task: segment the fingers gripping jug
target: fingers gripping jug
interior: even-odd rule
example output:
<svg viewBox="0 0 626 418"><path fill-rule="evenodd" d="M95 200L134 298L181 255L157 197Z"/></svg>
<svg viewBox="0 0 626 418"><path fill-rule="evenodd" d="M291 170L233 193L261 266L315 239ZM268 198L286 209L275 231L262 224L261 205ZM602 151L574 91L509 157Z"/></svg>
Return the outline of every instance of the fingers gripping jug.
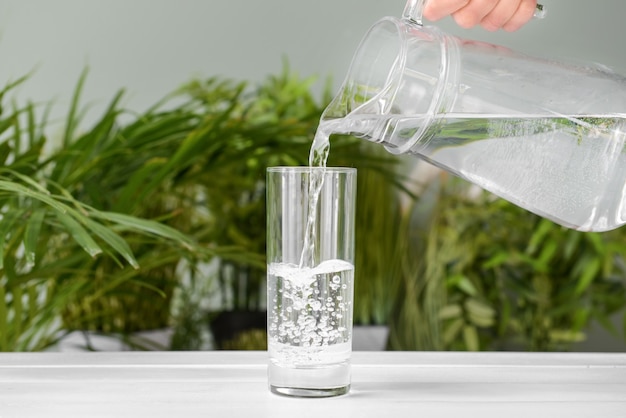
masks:
<svg viewBox="0 0 626 418"><path fill-rule="evenodd" d="M539 215L570 228L591 231L609 230L626 223L626 78L601 65L575 65L528 56L503 47L454 37L434 27L421 25L421 8L423 1L409 0L403 18L387 17L374 24L361 42L339 93L324 112L320 128L337 133L350 133L381 144L391 153L414 155L474 183L495 194Z"/></svg>

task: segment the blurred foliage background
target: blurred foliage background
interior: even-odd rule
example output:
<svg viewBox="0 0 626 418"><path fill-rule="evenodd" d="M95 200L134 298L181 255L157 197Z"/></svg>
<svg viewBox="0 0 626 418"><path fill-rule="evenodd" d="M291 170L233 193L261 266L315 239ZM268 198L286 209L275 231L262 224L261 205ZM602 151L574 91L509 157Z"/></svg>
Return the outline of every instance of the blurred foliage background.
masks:
<svg viewBox="0 0 626 418"><path fill-rule="evenodd" d="M316 100L311 92L312 79L302 79L285 65L283 72L254 85L219 77L188 82L144 112L137 113L120 106L125 91L116 92L97 122L86 127L80 122L89 108L80 101L87 74L79 78L62 132L54 136L48 105L20 104L10 98L17 85L28 82L28 77L7 85L0 93L0 351L29 351L49 348L75 329L126 339L138 331L172 328L171 349L204 349L210 322L224 312L265 312L265 168L278 165L305 165L315 130L330 96ZM583 233L564 229L436 170L426 177L410 175L416 163L393 156L374 144L348 136L332 137L329 165L355 166L358 170L356 271L354 312L355 324L389 326L389 350L565 350L584 338L590 322L599 322L618 338L624 338L626 330L610 319L623 314L626 303L626 228L606 233ZM257 329L226 344L227 348L264 348L264 334Z"/></svg>

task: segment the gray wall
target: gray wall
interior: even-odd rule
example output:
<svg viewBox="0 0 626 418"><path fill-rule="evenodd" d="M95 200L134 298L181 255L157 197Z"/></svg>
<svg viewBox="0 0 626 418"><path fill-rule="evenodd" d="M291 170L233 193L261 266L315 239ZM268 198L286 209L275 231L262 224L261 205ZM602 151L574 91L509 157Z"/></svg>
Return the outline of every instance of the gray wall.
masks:
<svg viewBox="0 0 626 418"><path fill-rule="evenodd" d="M71 91L82 69L87 65L91 68L84 98L103 106L118 88L125 87L128 91L126 105L141 110L193 76L227 75L234 78L255 81L281 69L283 56L302 75L332 76L336 86L343 80L353 52L361 37L370 25L383 15L401 15L404 0L40 0L1 0L0 5L0 84L18 77L33 69L37 69L30 81L19 90L19 98L40 101L57 100L56 113L65 113ZM533 22L516 33L489 33L480 29L462 30L449 18L437 23L443 29L459 36L493 42L536 55L564 57L579 60L601 62L626 74L626 26L622 23L626 12L626 2L619 0L592 2L580 0L543 0L549 12L546 20Z"/></svg>
<svg viewBox="0 0 626 418"><path fill-rule="evenodd" d="M1 0L0 5L0 85L35 69L33 76L18 92L18 99L39 102L56 101L53 117L65 114L76 79L87 64L91 68L83 97L97 108L103 106L120 87L128 88L126 105L136 110L142 110L193 76L207 77L221 75L244 80L256 81L281 70L283 57L303 76L318 75L322 79L332 76L336 86L341 82L357 44L368 27L383 15L401 15L405 0L61 0ZM600 62L626 74L626 0L544 0L549 15L542 21L534 21L516 33L490 33L477 29L467 31L459 28L448 18L436 24L457 36L495 43L535 55L568 58L576 60ZM580 346L581 350L625 350L623 342L607 339L603 332L594 331L590 342L596 344Z"/></svg>

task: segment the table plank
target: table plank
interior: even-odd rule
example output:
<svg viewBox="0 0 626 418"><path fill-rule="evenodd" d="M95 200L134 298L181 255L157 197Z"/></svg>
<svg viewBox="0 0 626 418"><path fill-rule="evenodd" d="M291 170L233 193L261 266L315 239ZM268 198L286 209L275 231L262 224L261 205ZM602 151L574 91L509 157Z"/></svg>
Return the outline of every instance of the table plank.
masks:
<svg viewBox="0 0 626 418"><path fill-rule="evenodd" d="M353 355L352 389L349 395L331 399L291 399L268 393L266 372L267 353L263 352L186 352L50 353L0 353L0 418L57 417L168 417L174 414L179 417L307 417L334 416L357 417L403 416L452 417L460 416L503 417L626 417L626 354L552 353L484 353L358 352Z"/></svg>

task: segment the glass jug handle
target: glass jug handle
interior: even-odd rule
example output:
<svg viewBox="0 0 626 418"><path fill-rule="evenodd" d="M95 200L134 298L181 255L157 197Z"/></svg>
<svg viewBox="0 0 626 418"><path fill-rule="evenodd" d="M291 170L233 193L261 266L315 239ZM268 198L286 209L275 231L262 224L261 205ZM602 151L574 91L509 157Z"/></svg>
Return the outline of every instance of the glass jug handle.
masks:
<svg viewBox="0 0 626 418"><path fill-rule="evenodd" d="M408 0L406 4L405 8L403 12L403 18L415 24L422 26L422 13L424 5L426 0ZM533 18L538 19L543 19L546 14L546 8L541 4L537 3L533 17Z"/></svg>
<svg viewBox="0 0 626 418"><path fill-rule="evenodd" d="M403 19L407 20L415 24L422 26L423 22L422 21L422 14L425 0L408 0L402 15Z"/></svg>

